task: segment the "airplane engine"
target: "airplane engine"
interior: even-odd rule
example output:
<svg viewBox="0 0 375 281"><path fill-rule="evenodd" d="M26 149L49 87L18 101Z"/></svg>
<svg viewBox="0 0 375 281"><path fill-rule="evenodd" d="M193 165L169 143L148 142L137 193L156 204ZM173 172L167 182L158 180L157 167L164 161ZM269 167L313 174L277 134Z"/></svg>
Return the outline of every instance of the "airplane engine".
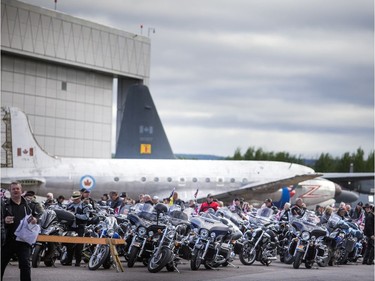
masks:
<svg viewBox="0 0 375 281"><path fill-rule="evenodd" d="M328 180L320 178L309 180L299 183L295 189L297 194L291 199L293 204L297 198L302 198L305 204L309 206L313 205L322 204L328 202L335 202L332 200L342 189L336 184Z"/></svg>

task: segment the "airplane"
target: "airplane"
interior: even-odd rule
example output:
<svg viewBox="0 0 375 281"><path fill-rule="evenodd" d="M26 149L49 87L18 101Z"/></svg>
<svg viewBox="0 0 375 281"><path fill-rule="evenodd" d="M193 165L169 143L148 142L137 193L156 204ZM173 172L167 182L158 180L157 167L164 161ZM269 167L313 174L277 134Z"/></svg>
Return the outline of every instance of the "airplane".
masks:
<svg viewBox="0 0 375 281"><path fill-rule="evenodd" d="M49 192L69 198L73 191L83 189L90 190L92 198L99 198L103 194L113 190L127 193L129 197L136 198L142 193L157 195L161 198L169 197L172 192L178 192L180 198L186 200L195 198L201 202L210 193L216 198L225 202L231 202L236 196L248 202L258 202L270 197L275 203L282 204L300 196L308 207L318 204L332 205L335 201L333 197L344 193L340 186L330 181L318 178L321 174L316 173L313 169L299 164L273 161L245 161L211 160L144 159L109 159L65 158L50 155L39 146L34 136L26 114L19 109L11 107L3 107L2 111L6 140L2 146L5 151L6 163L2 163L1 174L1 188L6 188L11 182L16 180L22 183L24 190L33 190L37 195L44 196ZM130 87L128 95L135 94L142 92L151 98L148 88L143 85L135 85ZM151 130L150 124L144 123L139 126L134 124L140 133L145 133L140 128L149 128L148 133L157 129L161 124L155 124L155 129ZM145 144L152 152L151 144L139 143L140 153L144 152ZM347 196L356 196L352 193Z"/></svg>

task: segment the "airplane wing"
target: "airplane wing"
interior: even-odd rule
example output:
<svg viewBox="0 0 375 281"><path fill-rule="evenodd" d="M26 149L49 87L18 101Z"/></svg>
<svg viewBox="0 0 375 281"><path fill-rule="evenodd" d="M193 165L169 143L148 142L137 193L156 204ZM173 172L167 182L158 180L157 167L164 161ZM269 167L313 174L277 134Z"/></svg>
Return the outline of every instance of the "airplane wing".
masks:
<svg viewBox="0 0 375 281"><path fill-rule="evenodd" d="M364 194L374 194L374 183L375 173L324 173L322 177L329 180L334 182L344 189Z"/></svg>
<svg viewBox="0 0 375 281"><path fill-rule="evenodd" d="M375 173L324 173L322 176L322 177L333 181L337 180L338 181L346 181L365 180L374 180L375 174Z"/></svg>
<svg viewBox="0 0 375 281"><path fill-rule="evenodd" d="M253 192L261 193L265 193L265 198L266 200L267 194L275 192L281 188L292 185L311 179L321 176L321 174L306 174L302 175L297 175L293 177L265 183L256 185L245 185L239 189L228 192L213 195L218 199L225 201L232 200L237 197L242 198L246 200L251 199Z"/></svg>

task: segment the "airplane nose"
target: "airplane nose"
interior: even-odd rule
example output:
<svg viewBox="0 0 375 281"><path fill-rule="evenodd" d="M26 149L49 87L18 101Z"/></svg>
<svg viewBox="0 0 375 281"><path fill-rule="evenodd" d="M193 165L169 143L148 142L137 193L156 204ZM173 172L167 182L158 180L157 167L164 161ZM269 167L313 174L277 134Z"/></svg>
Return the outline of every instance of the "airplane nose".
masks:
<svg viewBox="0 0 375 281"><path fill-rule="evenodd" d="M350 203L358 200L359 196L357 193L350 191L344 190L337 184L335 184L335 198L336 202L343 202Z"/></svg>

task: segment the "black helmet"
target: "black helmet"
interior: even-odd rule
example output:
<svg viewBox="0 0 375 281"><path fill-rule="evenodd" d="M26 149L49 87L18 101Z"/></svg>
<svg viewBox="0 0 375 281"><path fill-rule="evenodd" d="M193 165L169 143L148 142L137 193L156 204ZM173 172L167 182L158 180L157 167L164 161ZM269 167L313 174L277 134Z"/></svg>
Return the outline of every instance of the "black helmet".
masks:
<svg viewBox="0 0 375 281"><path fill-rule="evenodd" d="M167 213L168 209L166 205L161 203L159 203L155 205L154 208L157 213Z"/></svg>

